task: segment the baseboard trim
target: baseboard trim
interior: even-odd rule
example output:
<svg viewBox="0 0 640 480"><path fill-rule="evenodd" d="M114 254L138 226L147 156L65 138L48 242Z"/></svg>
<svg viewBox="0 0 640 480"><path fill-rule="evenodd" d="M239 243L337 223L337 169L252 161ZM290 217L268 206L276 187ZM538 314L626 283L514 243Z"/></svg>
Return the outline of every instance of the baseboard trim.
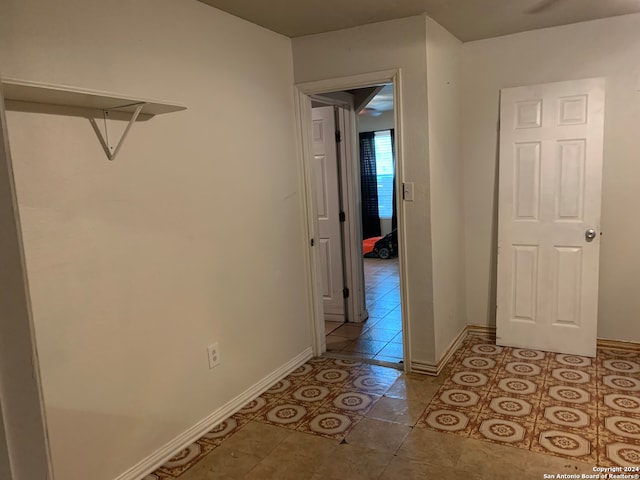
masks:
<svg viewBox="0 0 640 480"><path fill-rule="evenodd" d="M412 361L410 371L414 373L421 373L429 375L436 376L442 371L455 352L460 346L468 334L468 326L465 326L459 333L455 339L452 342L444 354L436 364L417 361Z"/></svg>
<svg viewBox="0 0 640 480"><path fill-rule="evenodd" d="M307 361L312 357L312 347L308 348L269 374L251 387L222 406L181 434L119 476L114 480L139 480L154 471L174 455L201 437L215 426L238 411L247 403L265 391L274 383L280 380Z"/></svg>
<svg viewBox="0 0 640 480"><path fill-rule="evenodd" d="M626 341L607 339L602 339L598 338L597 341L597 348L601 348L610 349L620 350L629 352L640 353L640 343Z"/></svg>
<svg viewBox="0 0 640 480"><path fill-rule="evenodd" d="M640 353L640 343L627 341L609 339L597 338L597 348L602 348L620 350L624 351ZM468 335L485 336L495 339L496 335L496 327L481 325L467 325Z"/></svg>
<svg viewBox="0 0 640 480"><path fill-rule="evenodd" d="M495 340L496 334L496 327L483 325L467 325L467 328L466 328L468 335L479 336L487 336Z"/></svg>

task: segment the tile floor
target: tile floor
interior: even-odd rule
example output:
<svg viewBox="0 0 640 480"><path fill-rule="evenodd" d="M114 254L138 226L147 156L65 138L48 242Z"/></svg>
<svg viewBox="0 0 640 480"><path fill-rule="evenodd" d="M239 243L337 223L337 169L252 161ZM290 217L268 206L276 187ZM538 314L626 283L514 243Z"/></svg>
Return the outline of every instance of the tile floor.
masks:
<svg viewBox="0 0 640 480"><path fill-rule="evenodd" d="M353 323L325 322L325 331L327 343L327 351L331 354L337 354L344 357L373 360L398 365L403 359L402 342L402 321L400 305L400 294L398 268L398 258L384 260L376 258L364 258L364 264L366 299L369 315L369 319L362 323Z"/></svg>
<svg viewBox="0 0 640 480"><path fill-rule="evenodd" d="M310 360L177 455L143 480L288 479L302 480L489 479L543 479L545 474L593 474L593 467L640 466L640 354L599 349L597 359L499 347L489 338L468 337L440 377L406 374L395 369L353 361L322 357Z"/></svg>
<svg viewBox="0 0 640 480"><path fill-rule="evenodd" d="M457 352L451 367L451 374L418 422L417 426L556 456L574 459L605 467L625 466L632 467L640 466L640 359L637 353L599 349L595 359L585 357L498 346L490 339L479 337L469 337Z"/></svg>

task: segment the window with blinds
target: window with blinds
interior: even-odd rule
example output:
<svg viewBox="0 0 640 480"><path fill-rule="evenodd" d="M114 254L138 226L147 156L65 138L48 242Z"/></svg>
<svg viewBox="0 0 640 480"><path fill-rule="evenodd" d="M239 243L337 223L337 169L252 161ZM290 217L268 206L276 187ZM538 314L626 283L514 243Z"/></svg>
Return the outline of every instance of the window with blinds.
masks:
<svg viewBox="0 0 640 480"><path fill-rule="evenodd" d="M394 167L391 138L391 134L390 130L383 130L374 132L374 143L376 163L377 186L379 218L391 219L392 215L393 182L394 176Z"/></svg>

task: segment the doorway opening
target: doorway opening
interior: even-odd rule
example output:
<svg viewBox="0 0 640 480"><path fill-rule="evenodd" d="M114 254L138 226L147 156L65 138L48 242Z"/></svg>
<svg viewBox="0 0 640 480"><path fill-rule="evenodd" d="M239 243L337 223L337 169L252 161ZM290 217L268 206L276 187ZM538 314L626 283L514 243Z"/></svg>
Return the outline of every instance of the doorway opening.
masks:
<svg viewBox="0 0 640 480"><path fill-rule="evenodd" d="M396 156L396 133L393 82L311 95L313 159L315 180L313 193L318 231L320 285L317 290L321 300L326 355L350 358L402 368L404 359L401 281L399 256L397 195L399 180ZM334 124L336 131L335 143L330 142L325 131ZM341 302L336 298L342 292Z"/></svg>

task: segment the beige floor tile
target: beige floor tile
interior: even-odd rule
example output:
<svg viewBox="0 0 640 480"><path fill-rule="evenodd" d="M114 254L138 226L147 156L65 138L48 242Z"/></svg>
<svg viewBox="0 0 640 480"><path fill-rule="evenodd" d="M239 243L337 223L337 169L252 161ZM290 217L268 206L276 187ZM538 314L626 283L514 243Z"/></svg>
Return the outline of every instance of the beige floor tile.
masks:
<svg viewBox="0 0 640 480"><path fill-rule="evenodd" d="M462 452L462 438L454 435L436 432L426 429L414 428L404 441L396 454L399 457L430 463L436 465L447 467L452 467L456 465Z"/></svg>
<svg viewBox="0 0 640 480"><path fill-rule="evenodd" d="M270 454L278 445L281 442L291 434L291 430L277 426L251 421L241 430L224 442L223 446L233 451L250 453L259 457L263 458Z"/></svg>
<svg viewBox="0 0 640 480"><path fill-rule="evenodd" d="M472 471L491 472L499 474L509 474L512 476L504 478L517 478L512 475L522 471L529 457L529 450L508 446L500 445L474 439L465 439L460 440L461 454L455 466L458 470Z"/></svg>
<svg viewBox="0 0 640 480"><path fill-rule="evenodd" d="M358 338L344 348L343 350L374 355L378 353L385 347L386 343L373 340L369 340L361 338Z"/></svg>
<svg viewBox="0 0 640 480"><path fill-rule="evenodd" d="M386 454L376 450L354 446L346 444L341 444L334 452L332 456L317 468L314 479L327 479L371 480L378 478L382 473L393 457L393 453Z"/></svg>
<svg viewBox="0 0 640 480"><path fill-rule="evenodd" d="M403 356L403 347L401 343L393 343L389 342L378 354L384 356L402 358Z"/></svg>
<svg viewBox="0 0 640 480"><path fill-rule="evenodd" d="M359 337L363 332L369 328L363 323L351 323L349 324L344 324L332 332L332 335L338 336L350 339L355 339Z"/></svg>
<svg viewBox="0 0 640 480"><path fill-rule="evenodd" d="M389 342L395 338L399 334L398 330L393 330L378 328L374 326L365 331L360 337L361 338L369 340L373 340L383 342Z"/></svg>
<svg viewBox="0 0 640 480"><path fill-rule="evenodd" d="M348 347L354 340L348 338L335 335L327 335L326 340L327 350L329 351L338 350L342 350Z"/></svg>
<svg viewBox="0 0 640 480"><path fill-rule="evenodd" d="M413 375L401 375L384 395L391 397L425 402L429 402L438 390L441 385L434 383L430 377Z"/></svg>
<svg viewBox="0 0 640 480"><path fill-rule="evenodd" d="M527 470L538 475L539 478L543 478L543 474L555 474L559 473L564 474L594 474L593 470L594 464L587 463L543 454L535 452L529 452L526 464Z"/></svg>
<svg viewBox="0 0 640 480"><path fill-rule="evenodd" d="M409 426L414 426L421 415L428 405L428 401L421 401L409 400L401 398L383 397L373 406L366 417L398 423Z"/></svg>
<svg viewBox="0 0 640 480"><path fill-rule="evenodd" d="M325 321L325 335L327 335L330 333L343 325L343 322Z"/></svg>
<svg viewBox="0 0 640 480"><path fill-rule="evenodd" d="M339 446L337 441L327 439L298 432L294 432L286 438L272 451L270 455L257 464L244 478L247 480L251 479L260 480L272 479L283 480L305 480L311 478L318 466L327 460Z"/></svg>
<svg viewBox="0 0 640 480"><path fill-rule="evenodd" d="M411 427L397 423L393 423L381 420L367 418L363 418L347 436L345 439L349 445L363 447L387 453L395 453L398 449L404 440L411 431Z"/></svg>
<svg viewBox="0 0 640 480"><path fill-rule="evenodd" d="M234 480L241 479L261 461L262 457L258 454L239 450L233 447L228 446L229 441L226 442L217 448L197 464L178 478L181 480Z"/></svg>
<svg viewBox="0 0 640 480"><path fill-rule="evenodd" d="M398 457L394 457L379 479L384 480L428 480L432 479L445 480L484 480L491 477L484 477L472 471L461 471L450 467L446 467L439 465L435 465L424 462Z"/></svg>
<svg viewBox="0 0 640 480"><path fill-rule="evenodd" d="M381 355L375 355L373 359L374 360L378 362L384 362L384 364L390 364L388 365L396 369L396 366L402 367L402 358L400 357L389 357Z"/></svg>

